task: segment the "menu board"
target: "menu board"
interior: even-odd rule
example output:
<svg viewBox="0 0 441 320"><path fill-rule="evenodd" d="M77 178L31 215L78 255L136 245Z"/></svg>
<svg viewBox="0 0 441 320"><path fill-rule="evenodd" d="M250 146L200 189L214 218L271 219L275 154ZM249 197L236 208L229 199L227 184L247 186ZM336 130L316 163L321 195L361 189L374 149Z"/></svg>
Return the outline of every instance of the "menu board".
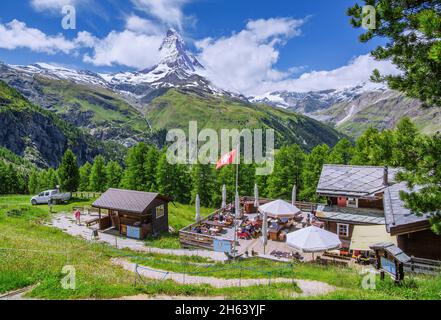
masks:
<svg viewBox="0 0 441 320"><path fill-rule="evenodd" d="M141 237L141 229L139 227L127 226L127 237L131 238L140 239Z"/></svg>
<svg viewBox="0 0 441 320"><path fill-rule="evenodd" d="M216 252L231 253L232 251L232 244L230 241L224 240L214 239L213 244L215 253Z"/></svg>
<svg viewBox="0 0 441 320"><path fill-rule="evenodd" d="M385 271L389 273L394 276L396 275L396 267L395 262L387 259L388 258L382 257L381 258L381 268Z"/></svg>

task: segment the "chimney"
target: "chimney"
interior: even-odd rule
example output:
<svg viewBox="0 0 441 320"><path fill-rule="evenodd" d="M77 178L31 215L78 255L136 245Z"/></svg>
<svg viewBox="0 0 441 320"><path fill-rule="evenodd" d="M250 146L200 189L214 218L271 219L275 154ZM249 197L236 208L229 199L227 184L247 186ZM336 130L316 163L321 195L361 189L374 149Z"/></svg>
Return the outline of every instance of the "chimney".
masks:
<svg viewBox="0 0 441 320"><path fill-rule="evenodd" d="M384 186L389 186L389 182L388 177L389 171L388 166L385 166L384 169L383 182Z"/></svg>

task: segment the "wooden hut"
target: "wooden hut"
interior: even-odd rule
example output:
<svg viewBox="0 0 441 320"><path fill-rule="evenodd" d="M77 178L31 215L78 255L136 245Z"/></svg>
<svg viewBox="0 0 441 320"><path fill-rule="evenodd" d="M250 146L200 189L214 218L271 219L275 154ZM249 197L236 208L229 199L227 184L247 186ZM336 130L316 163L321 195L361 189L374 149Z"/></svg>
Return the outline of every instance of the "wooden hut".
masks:
<svg viewBox="0 0 441 320"><path fill-rule="evenodd" d="M348 252L361 250L352 246L352 241L355 231L365 228L369 229L373 226L381 226L385 229L385 222L383 204L383 198L384 192L390 185L395 183L395 176L398 171L398 168L393 168L370 166L334 165L324 165L317 188L317 195L327 198L327 205L318 205L316 213L316 217L325 223L325 229L338 234L342 242L343 246ZM372 238L367 240L372 244L383 241L386 230L381 234L372 234Z"/></svg>
<svg viewBox="0 0 441 320"><path fill-rule="evenodd" d="M155 235L164 232L168 232L168 204L171 200L166 196L155 193L116 189L113 188L108 190L91 205L99 210L99 224L100 230L105 230L111 228L115 228L122 235L132 238L143 239L150 235Z"/></svg>
<svg viewBox="0 0 441 320"><path fill-rule="evenodd" d="M436 260L441 260L441 236L435 234L431 229L430 218L430 214L426 214L419 216L412 213L410 209L406 208L405 204L400 197L400 192L408 193L412 192L405 183L401 183L392 186L386 189L384 199L384 208L387 232L397 237L398 247L402 249L406 254L420 258ZM420 190L422 186L415 186L414 192Z"/></svg>

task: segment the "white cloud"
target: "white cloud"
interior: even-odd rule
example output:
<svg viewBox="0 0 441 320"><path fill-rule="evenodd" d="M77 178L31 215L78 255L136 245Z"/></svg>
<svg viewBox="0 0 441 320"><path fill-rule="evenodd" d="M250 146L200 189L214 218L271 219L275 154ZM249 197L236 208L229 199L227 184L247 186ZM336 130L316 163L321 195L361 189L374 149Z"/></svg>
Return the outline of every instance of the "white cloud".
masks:
<svg viewBox="0 0 441 320"><path fill-rule="evenodd" d="M88 54L84 56L84 61L92 64L96 66L107 66L120 65L140 69L149 67L155 64L159 61L159 53L158 49L162 42L163 36L141 34L129 30L125 30L121 32L111 31L105 38L101 39L95 38L93 42L93 55ZM89 40L89 37L84 37Z"/></svg>
<svg viewBox="0 0 441 320"><path fill-rule="evenodd" d="M198 58L206 68L201 75L208 76L218 87L248 95L262 95L272 91L283 90L302 92L332 89L339 89L352 86L364 82L369 82L373 69L379 69L382 74L397 74L400 73L390 61L377 61L368 54L355 57L345 66L329 71L313 71L301 74L298 78L294 78L294 74L300 74L307 67L303 66L290 68L285 72L279 71L275 67L280 55L279 49L288 39L302 34L300 28L304 23L306 19L297 20L287 18L249 21L245 29L231 36L217 39L208 38L195 43L201 52Z"/></svg>
<svg viewBox="0 0 441 320"><path fill-rule="evenodd" d="M139 33L151 35L164 35L166 31L166 29L162 26L158 24L151 20L142 18L136 15L132 15L127 18L126 23L126 29L132 31Z"/></svg>
<svg viewBox="0 0 441 320"><path fill-rule="evenodd" d="M246 93L250 95L262 95L273 91L284 90L298 92L318 91L332 89L341 89L350 87L370 81L370 77L374 69L378 69L383 74L398 74L401 72L389 61L378 61L371 57L369 53L357 57L349 61L347 65L330 71L313 71L305 73L297 78L288 78L278 81L263 81L257 85L251 90Z"/></svg>
<svg viewBox="0 0 441 320"><path fill-rule="evenodd" d="M201 51L199 58L207 70L204 75L208 77L218 86L231 90L244 93L250 93L264 82L271 81L269 82L280 81L291 74L282 72L274 68L275 63L279 60L279 53L277 46L281 44L288 39L301 34L300 27L305 23L306 19L277 18L278 19L258 20L248 21L245 29L240 32L229 37L225 37L217 39L208 38L197 42L196 45Z"/></svg>
<svg viewBox="0 0 441 320"><path fill-rule="evenodd" d="M71 40L67 39L61 34L55 35L48 35L38 29L29 27L23 22L14 20L6 24L0 24L0 49L13 50L23 48L36 52L51 54L61 53L76 56L83 50L87 50L90 52L84 54L83 60L96 66L109 66L120 65L133 68L141 69L153 66L159 61L159 48L162 42L165 32L161 27L156 27L148 20L133 16L129 16L126 22L127 29L120 32L112 31L106 36L100 39L86 31L78 32L77 37Z"/></svg>
<svg viewBox="0 0 441 320"><path fill-rule="evenodd" d="M186 19L183 13L183 6L191 0L132 0L132 2L136 7L139 10L158 19L164 23L170 26L176 27L181 30L185 19Z"/></svg>
<svg viewBox="0 0 441 320"><path fill-rule="evenodd" d="M76 46L75 41L67 40L63 35L56 35L50 36L35 28L30 28L23 22L14 19L10 22L6 24L0 24L0 48L11 50L22 48L26 48L36 52L43 52L49 54L53 54L61 52L67 54L75 50Z"/></svg>
<svg viewBox="0 0 441 320"><path fill-rule="evenodd" d="M272 37L283 36L288 37L299 36L301 33L300 27L306 22L307 18L303 19L279 18L271 18L266 20L264 19L252 20L247 23L246 29L250 31L257 36L259 40L265 40Z"/></svg>
<svg viewBox="0 0 441 320"><path fill-rule="evenodd" d="M61 10L62 7L66 5L76 5L90 1L88 0L31 0L31 4L34 9L38 11L42 11L49 10L53 11L57 10Z"/></svg>

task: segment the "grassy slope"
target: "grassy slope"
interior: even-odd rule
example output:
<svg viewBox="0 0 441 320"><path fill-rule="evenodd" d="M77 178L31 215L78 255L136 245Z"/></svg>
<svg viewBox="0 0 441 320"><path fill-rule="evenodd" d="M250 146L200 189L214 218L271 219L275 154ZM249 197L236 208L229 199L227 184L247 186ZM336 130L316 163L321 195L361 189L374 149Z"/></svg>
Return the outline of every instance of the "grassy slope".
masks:
<svg viewBox="0 0 441 320"><path fill-rule="evenodd" d="M46 206L32 207L27 204L29 200L29 196L0 197L0 283L0 293L40 282L39 286L30 295L34 297L53 299L97 298L109 298L142 293L151 294L218 296L222 295L234 299L286 299L299 290L291 284L283 284L245 288L236 288L216 289L209 286L179 285L169 281L162 282L148 281L146 286L133 287L133 275L110 264L110 257L130 257L145 265L172 271L197 272L221 278L237 278L239 268L244 278L266 278L269 271L274 276L317 280L329 283L343 289L320 298L333 299L441 299L441 278L423 277L409 279L401 286L396 286L388 279L384 282L377 281L377 288L371 291L360 289L361 276L354 270L346 268L324 267L305 264L294 265L291 269L285 264L262 260L250 260L243 262L236 262L230 265L214 264L209 267L201 267L196 263L208 263L206 259L194 257L179 257L171 255L147 254L134 253L128 250L119 250L85 241L65 234L61 231L41 225L43 220L48 218ZM61 270L64 265L74 265L77 272L77 290L63 290L59 284L63 276ZM182 212L179 207L171 214L177 217L170 219L176 223L190 214L184 206ZM25 209L20 216L10 217L6 213L18 208ZM68 210L72 205L85 205L85 202L56 207L57 211Z"/></svg>
<svg viewBox="0 0 441 320"><path fill-rule="evenodd" d="M211 128L215 130L236 128L240 130L244 128L252 129L259 128L265 129L272 128L276 130L276 140L281 144L289 144L296 143L308 150L323 142L333 146L341 136L337 131L321 123L301 115L292 112L263 105L249 104L217 97L203 97L190 93L183 93L172 88L166 94L153 100L148 107L147 117L155 129L166 129L179 128L188 131L189 121L197 121L199 130L206 128Z"/></svg>
<svg viewBox="0 0 441 320"><path fill-rule="evenodd" d="M143 116L137 110L115 94L103 88L93 87L76 84L67 81L53 80L45 78L38 78L39 83L42 85L44 94L55 98L58 102L53 107L61 114L68 113L71 106L79 105L81 111L92 111L94 115L91 122L99 126L107 124L120 129L127 128L137 132L145 132L149 130L148 126Z"/></svg>
<svg viewBox="0 0 441 320"><path fill-rule="evenodd" d="M205 285L177 285L170 281L159 282L147 280L146 286L133 286L134 275L130 273L112 265L110 261L111 257L128 257L135 256L134 252L127 250L117 250L104 245L92 244L80 239L72 237L59 230L44 226L42 222L49 217L45 206L32 207L27 204L29 197L17 196L0 197L0 261L0 293L39 283L29 296L50 299L108 298L118 297L143 293L148 294L215 296L223 295L233 299L280 299L287 298L293 293L298 291L297 287L290 284L273 285L270 289L266 287L252 287L240 289L234 288L218 289ZM177 257L169 255L135 253L140 259L166 260L170 264L176 263L185 264L207 262L206 259L195 257ZM77 288L73 290L65 290L61 288L60 281L64 276L61 272L64 265L73 265L76 269L76 276ZM21 209L22 216L10 217L6 214L13 209ZM60 210L67 208L62 206L55 209ZM70 205L77 205L85 203L73 203Z"/></svg>

